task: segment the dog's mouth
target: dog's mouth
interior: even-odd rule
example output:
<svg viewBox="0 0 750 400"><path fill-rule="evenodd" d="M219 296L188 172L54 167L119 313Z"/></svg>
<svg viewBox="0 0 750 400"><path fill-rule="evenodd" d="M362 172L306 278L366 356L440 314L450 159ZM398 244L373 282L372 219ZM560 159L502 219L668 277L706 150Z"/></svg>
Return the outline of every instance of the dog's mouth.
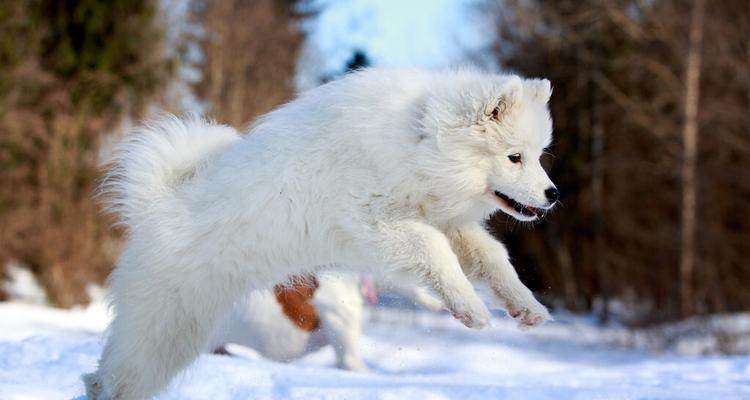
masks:
<svg viewBox="0 0 750 400"><path fill-rule="evenodd" d="M498 191L494 191L495 196L499 198L502 204L512 209L518 213L525 217L531 218L535 218L539 216L542 211L540 208L532 207L521 203Z"/></svg>

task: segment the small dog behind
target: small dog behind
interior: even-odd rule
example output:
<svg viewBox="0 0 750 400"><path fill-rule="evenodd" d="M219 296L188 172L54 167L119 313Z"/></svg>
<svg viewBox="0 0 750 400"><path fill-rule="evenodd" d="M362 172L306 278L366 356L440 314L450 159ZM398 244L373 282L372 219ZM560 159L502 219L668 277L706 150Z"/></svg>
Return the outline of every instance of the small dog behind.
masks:
<svg viewBox="0 0 750 400"><path fill-rule="evenodd" d="M361 370L366 368L360 353L359 344L362 331L363 297L363 283L358 274L345 274L323 273L314 278L295 279L290 285L276 285L273 290L256 291L240 304L219 333L216 344L234 343L253 349L263 356L278 361L291 361L327 345L332 345L335 354L337 367L348 370ZM442 302L420 287L410 284L385 283L382 288L397 293L429 310L438 311L442 310Z"/></svg>

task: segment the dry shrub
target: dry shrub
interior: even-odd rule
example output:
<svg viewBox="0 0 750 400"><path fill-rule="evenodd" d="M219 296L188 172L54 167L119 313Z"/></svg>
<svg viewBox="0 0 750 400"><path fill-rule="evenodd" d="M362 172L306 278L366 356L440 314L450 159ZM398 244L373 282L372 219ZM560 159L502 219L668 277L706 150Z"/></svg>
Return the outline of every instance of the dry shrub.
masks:
<svg viewBox="0 0 750 400"><path fill-rule="evenodd" d="M109 272L117 249L118 235L109 228L111 222L101 215L93 196L97 185L100 142L103 135L117 127L126 111L140 111L168 75L169 63L161 57L160 31L156 28L154 4L150 1L13 1L0 3L0 167L4 171L0 177L0 266L13 259L29 267L47 291L50 302L60 307L88 302L85 286L90 282L101 283Z"/></svg>
<svg viewBox="0 0 750 400"><path fill-rule="evenodd" d="M98 165L103 135L116 129L124 117L136 117L168 82L175 60L164 59L163 33L158 24L155 0L115 0L108 2L92 0L15 0L0 3L0 169L0 266L13 259L29 267L40 280L53 304L63 306L88 302L85 286L92 282L101 283L110 271L119 248L120 234L109 227L112 221L101 215L94 197L99 175ZM200 24L205 27L203 75L205 79L196 86L198 97L210 105L210 116L238 127L286 100L292 95L291 80L301 37L295 26L291 0L221 1L194 2Z"/></svg>

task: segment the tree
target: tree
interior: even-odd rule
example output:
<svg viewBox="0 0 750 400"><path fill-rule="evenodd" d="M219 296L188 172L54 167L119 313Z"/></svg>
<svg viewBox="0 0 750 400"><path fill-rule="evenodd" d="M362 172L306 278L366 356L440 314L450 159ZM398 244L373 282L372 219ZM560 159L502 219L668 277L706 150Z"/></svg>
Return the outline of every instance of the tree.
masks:
<svg viewBox="0 0 750 400"><path fill-rule="evenodd" d="M683 156L681 173L682 183L681 239L680 262L680 300L682 317L690 316L693 312L693 281L695 262L696 198L696 163L698 143L698 108L700 96L701 54L703 32L704 8L704 0L694 0L690 24L689 43L687 54L684 102L684 118L682 134L683 140Z"/></svg>
<svg viewBox="0 0 750 400"><path fill-rule="evenodd" d="M242 128L255 117L269 111L293 96L292 77L301 40L301 35L293 24L295 20L291 1L262 0L250 1L233 0L221 1L206 1L205 8L196 16L207 31L202 46L205 57L202 67L203 78L196 86L197 95L209 105L208 114L222 122Z"/></svg>
<svg viewBox="0 0 750 400"><path fill-rule="evenodd" d="M750 168L750 140L746 134L750 121L750 46L750 8L744 0L731 0L706 6L684 0L635 1L629 0L586 1L509 1L501 11L500 63L527 75L549 77L556 88L551 102L556 138L551 150L555 154L550 173L561 189L563 206L536 230L511 232L506 238L517 258L521 277L552 300L560 299L570 307L596 310L606 316L608 299L617 300L632 323L644 323L700 313L748 309L750 294L740 287L750 285L750 271L745 267L750 253L750 223L740 216L750 212L750 203L741 199L750 197L750 177L743 171ZM700 32L711 46L700 47ZM705 132L697 146L697 135L702 126ZM491 223L497 228L505 227L497 218Z"/></svg>

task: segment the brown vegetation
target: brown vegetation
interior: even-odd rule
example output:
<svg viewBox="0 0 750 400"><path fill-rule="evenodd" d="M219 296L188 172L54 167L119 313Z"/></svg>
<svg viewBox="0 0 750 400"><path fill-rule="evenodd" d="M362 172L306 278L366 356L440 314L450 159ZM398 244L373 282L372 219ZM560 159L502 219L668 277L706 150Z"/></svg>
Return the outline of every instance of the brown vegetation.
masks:
<svg viewBox="0 0 750 400"><path fill-rule="evenodd" d="M207 31L202 46L205 58L202 66L203 78L196 88L198 97L209 104L208 116L241 129L255 117L269 111L293 96L292 78L302 37L296 27L292 6L293 1L261 0L250 1L227 0L206 2L204 11L198 14L198 18Z"/></svg>
<svg viewBox="0 0 750 400"><path fill-rule="evenodd" d="M63 307L88 302L85 287L88 282L101 283L110 270L118 240L109 227L109 221L99 215L93 196L98 178L97 168L102 135L117 127L125 112L137 113L168 74L168 63L160 57L160 32L155 23L155 10L152 2L119 0L108 4L92 1L13 1L0 3L0 163L0 265L14 259L31 268L47 291L50 302Z"/></svg>
<svg viewBox="0 0 750 400"><path fill-rule="evenodd" d="M550 77L555 87L552 106L557 140L550 150L557 157L546 160L563 193L563 205L535 230L522 229L498 216L490 224L507 239L522 278L550 301L577 310L596 310L606 320L613 304L626 304L635 323L678 317L681 309L697 314L750 309L750 245L750 174L750 44L750 7L742 0L707 3L702 21L703 46L689 42L693 0L640 2L612 0L508 1L502 3L498 53L502 64L527 75ZM0 2L0 264L15 259L30 267L42 282L54 304L65 306L87 301L84 286L89 282L101 282L111 267L120 241L93 201L102 135L116 128L125 114L136 116L167 82L174 63L165 59L153 0L77 1L15 0ZM198 98L208 104L208 115L239 128L293 96L292 78L301 40L289 0L227 1L196 2L195 15L207 32L201 39L203 80L195 86ZM691 119L695 122L695 164L692 168L683 135ZM698 85L688 94L687 67L697 51L703 57L696 69ZM694 212L683 213L683 197L695 192ZM684 223L685 215L695 215L694 228ZM694 119L686 106L692 100L697 105ZM680 269L680 258L691 260Z"/></svg>
<svg viewBox="0 0 750 400"><path fill-rule="evenodd" d="M750 250L750 226L744 216L750 212L750 176L745 173L750 165L748 133L750 101L750 9L744 1L711 2L702 21L705 45L690 53L690 30L693 2L678 0L642 2L611 1L509 2L503 15L508 18L501 41L513 43L514 52L504 54L503 63L530 75L550 77L556 89L552 104L557 142L553 146L552 173L563 190L563 206L541 227L531 232L519 230L508 238L520 251L521 273L551 299L560 299L572 309L596 309L606 318L612 298L622 301L633 310L645 305L650 312L630 316L641 322L679 316L681 309L696 313L743 310L750 308L750 271L747 267ZM694 187L696 193L694 246L680 240L683 184L685 159L683 155L686 98L693 96L697 109L695 130L700 137L696 150ZM686 67L696 50L703 54L703 63L696 68L701 90L686 90ZM693 258L693 267L680 273L680 254ZM681 286L693 293L680 299Z"/></svg>
<svg viewBox="0 0 750 400"><path fill-rule="evenodd" d="M52 304L64 306L88 302L85 286L91 282L102 283L112 267L120 242L118 233L110 228L112 220L102 216L94 197L98 180L102 138L119 126L124 118L138 118L147 104L163 95L159 93L168 83L177 61L167 59L163 47L164 27L153 0L78 1L15 0L0 3L0 166L3 170L0 180L0 266L13 259L29 267L40 280ZM291 2L270 0L246 1L195 2L196 16L205 28L203 79L197 87L198 97L209 105L209 115L238 128L292 96L291 79L301 37L294 25Z"/></svg>

